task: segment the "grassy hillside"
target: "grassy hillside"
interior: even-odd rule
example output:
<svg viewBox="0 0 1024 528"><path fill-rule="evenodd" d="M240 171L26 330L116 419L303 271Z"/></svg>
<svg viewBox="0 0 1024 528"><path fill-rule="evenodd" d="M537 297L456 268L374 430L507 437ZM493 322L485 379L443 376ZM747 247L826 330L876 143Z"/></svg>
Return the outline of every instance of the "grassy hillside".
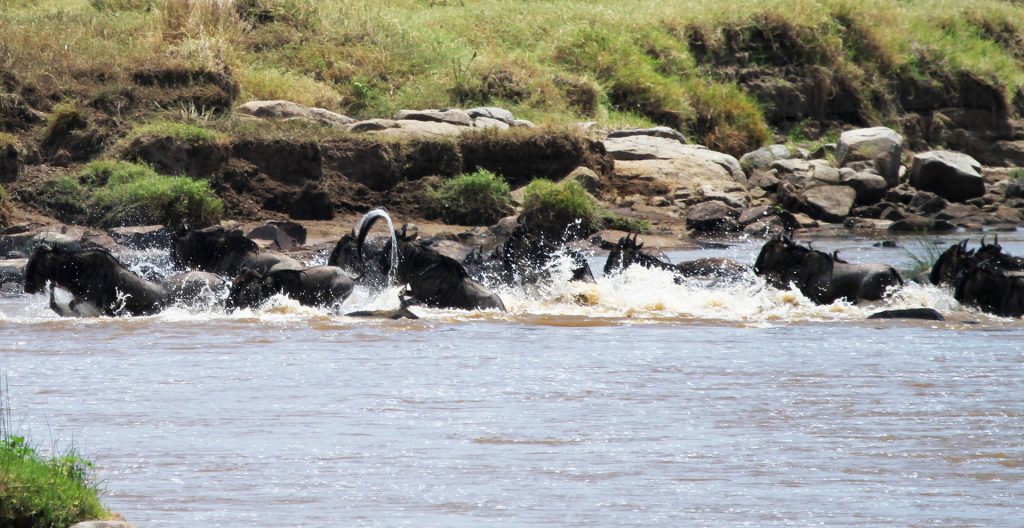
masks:
<svg viewBox="0 0 1024 528"><path fill-rule="evenodd" d="M444 0L234 0L0 0L0 85L17 86L36 107L48 112L56 102L70 98L99 110L118 124L155 111L209 117L241 100L283 98L360 117L390 116L396 109L492 104L504 106L535 122L556 124L587 120L616 125L666 124L680 129L697 141L735 154L769 141L771 132L817 135L831 123L885 123L926 90L948 98L963 77L994 88L1006 110L1024 105L1024 3L989 0L911 0L897 1L808 0L702 1L606 0L602 1Z"/></svg>

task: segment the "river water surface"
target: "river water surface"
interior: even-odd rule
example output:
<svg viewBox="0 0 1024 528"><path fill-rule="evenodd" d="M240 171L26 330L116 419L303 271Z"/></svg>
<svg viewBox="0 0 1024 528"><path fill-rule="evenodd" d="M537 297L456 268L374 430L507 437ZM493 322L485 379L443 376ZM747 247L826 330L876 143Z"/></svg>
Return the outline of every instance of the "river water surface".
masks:
<svg viewBox="0 0 1024 528"><path fill-rule="evenodd" d="M74 444L96 463L108 505L139 526L981 526L1024 526L1024 324L964 310L942 289L916 285L875 306L813 306L797 292L772 290L755 280L739 285L676 285L660 271L631 270L589 286L554 285L528 293L503 292L509 315L417 309L420 321L355 320L303 308L281 298L259 311L230 314L175 310L147 318L58 319L41 296L0 297L0 361L17 427L42 446ZM821 249L843 248L848 260L908 264L906 250L872 248L870 239L820 241ZM865 321L878 308L932 306L947 314L947 322ZM675 260L722 253L751 264L760 244L751 241L720 250L670 254ZM395 292L373 298L357 291L349 308L389 306ZM1024 255L1024 244L1010 239L1006 249Z"/></svg>

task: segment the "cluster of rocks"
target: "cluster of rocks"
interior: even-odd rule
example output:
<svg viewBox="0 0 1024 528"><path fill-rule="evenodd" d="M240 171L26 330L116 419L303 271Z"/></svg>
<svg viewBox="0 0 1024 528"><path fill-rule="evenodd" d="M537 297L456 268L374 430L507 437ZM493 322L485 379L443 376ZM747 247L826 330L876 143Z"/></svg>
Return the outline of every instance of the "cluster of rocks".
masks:
<svg viewBox="0 0 1024 528"><path fill-rule="evenodd" d="M306 121L357 133L372 133L388 136L453 136L474 130L488 129L505 130L515 127L535 127L532 122L517 118L508 110L497 107L478 107L466 109L453 108L413 110L400 110L390 119L376 119L358 120L321 108L313 108L285 100L260 100L248 102L236 108L238 114L256 118Z"/></svg>
<svg viewBox="0 0 1024 528"><path fill-rule="evenodd" d="M655 184L656 192L626 197L627 203L666 208L685 216L688 228L700 233L738 233L773 235L799 226L810 227L823 223L842 224L850 228L867 228L909 232L940 231L987 226L1008 227L1024 224L1024 181L1017 181L1008 169L984 169L977 160L963 153L939 150L909 154L910 164L905 166L904 138L886 126L844 131L837 144L823 144L814 151L773 144L736 158L695 145L687 145L684 138L658 129L613 132L603 144L616 161L615 176Z"/></svg>

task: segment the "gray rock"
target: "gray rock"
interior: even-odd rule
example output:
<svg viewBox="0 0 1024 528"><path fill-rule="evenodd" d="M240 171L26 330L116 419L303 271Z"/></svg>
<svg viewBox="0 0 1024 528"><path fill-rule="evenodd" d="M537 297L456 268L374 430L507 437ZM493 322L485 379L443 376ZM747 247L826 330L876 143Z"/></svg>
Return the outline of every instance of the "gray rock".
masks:
<svg viewBox="0 0 1024 528"><path fill-rule="evenodd" d="M808 189L802 193L803 203L805 212L814 218L835 223L842 222L849 214L856 200L856 192L852 187L823 185Z"/></svg>
<svg viewBox="0 0 1024 528"><path fill-rule="evenodd" d="M596 195L601 181L600 176L595 172L589 168L581 166L574 169L571 173L561 180L561 182L572 180L579 182L589 193Z"/></svg>
<svg viewBox="0 0 1024 528"><path fill-rule="evenodd" d="M878 202L886 195L887 189L887 183L885 179L879 175L863 172L854 172L841 174L840 182L854 189L856 193L856 204L860 205L873 204Z"/></svg>
<svg viewBox="0 0 1024 528"><path fill-rule="evenodd" d="M793 158L794 159L783 159L774 161L770 164L770 168L777 170L779 174L796 173L806 173L810 171L811 167L810 163L805 160Z"/></svg>
<svg viewBox="0 0 1024 528"><path fill-rule="evenodd" d="M935 214L936 219L951 221L957 223L970 218L977 218L983 215L982 209L974 205L957 203L948 203L945 208Z"/></svg>
<svg viewBox="0 0 1024 528"><path fill-rule="evenodd" d="M405 120L438 122L452 124L452 125L469 127L473 125L473 121L467 112L460 109L449 108L447 109L404 110L399 110L395 115L394 120L399 121Z"/></svg>
<svg viewBox="0 0 1024 528"><path fill-rule="evenodd" d="M944 209L949 204L946 200L932 193L925 191L920 191L913 197L908 205L909 209L914 212L925 215L932 215Z"/></svg>
<svg viewBox="0 0 1024 528"><path fill-rule="evenodd" d="M811 166L811 178L816 181L831 185L839 184L841 182L842 176L841 170L830 166L816 164Z"/></svg>
<svg viewBox="0 0 1024 528"><path fill-rule="evenodd" d="M863 161L869 161L873 162L880 175L885 179L889 188L898 185L899 181L900 158L902 151L903 137L893 130L886 127L875 127L848 131L841 134L836 153L837 160L840 166L846 166L854 162Z"/></svg>
<svg viewBox="0 0 1024 528"><path fill-rule="evenodd" d="M344 126L354 122L352 118L321 108L313 108L286 100L258 100L248 102L236 108L235 111L240 114L263 118L276 119L302 119L312 121L331 126Z"/></svg>
<svg viewBox="0 0 1024 528"><path fill-rule="evenodd" d="M368 133L386 136L405 137L445 137L456 136L473 129L469 127L459 126L448 123L434 121L371 119L353 123L346 128L350 131L360 133Z"/></svg>
<svg viewBox="0 0 1024 528"><path fill-rule="evenodd" d="M616 130L608 133L608 138L617 138L635 136L646 136L659 137L668 139L672 139L684 144L688 143L687 138L680 132L672 128L663 126L650 128L628 129Z"/></svg>
<svg viewBox="0 0 1024 528"><path fill-rule="evenodd" d="M749 236L758 237L767 239L786 234L792 234L786 228L782 220L777 217L764 217L748 224L743 227L743 233Z"/></svg>
<svg viewBox="0 0 1024 528"><path fill-rule="evenodd" d="M514 116L510 110L498 107L476 107L467 109L464 111L472 118L488 118L504 122L505 124L512 125L515 120Z"/></svg>
<svg viewBox="0 0 1024 528"><path fill-rule="evenodd" d="M506 130L510 128L510 125L504 121L487 117L475 117L473 120L473 127L481 129L489 129Z"/></svg>
<svg viewBox="0 0 1024 528"><path fill-rule="evenodd" d="M516 214L512 216L508 216L501 219L494 225L489 228L493 234L499 237L507 237L511 235L514 230L519 226L519 218Z"/></svg>
<svg viewBox="0 0 1024 528"><path fill-rule="evenodd" d="M746 176L739 164L738 160L730 155L710 150L703 146L683 144L676 140L653 136L642 135L610 138L604 141L605 149L617 160L628 161L690 159L708 161L716 164L727 170L735 181L746 182Z"/></svg>
<svg viewBox="0 0 1024 528"><path fill-rule="evenodd" d="M536 125L531 121L523 119L516 119L511 123L512 127L527 128L536 128Z"/></svg>
<svg viewBox="0 0 1024 528"><path fill-rule="evenodd" d="M748 174L755 170L764 170L769 168L774 161L793 157L789 149L784 145L777 144L761 148L743 155L739 160L740 165Z"/></svg>
<svg viewBox="0 0 1024 528"><path fill-rule="evenodd" d="M933 192L951 201L962 202L985 195L985 184L982 176L980 163L972 157L962 153L947 151L930 151L915 155L910 171L910 184L917 189Z"/></svg>
<svg viewBox="0 0 1024 528"><path fill-rule="evenodd" d="M773 192L777 187L780 181L777 177L770 172L766 171L755 171L751 176L748 182L748 186L751 188L758 188Z"/></svg>
<svg viewBox="0 0 1024 528"><path fill-rule="evenodd" d="M135 528L135 525L132 524L125 521L84 521L72 525L71 528Z"/></svg>
<svg viewBox="0 0 1024 528"><path fill-rule="evenodd" d="M740 231L741 228L737 220L740 214L738 210L718 201L708 201L696 205L689 210L686 216L687 227L699 233L723 233Z"/></svg>

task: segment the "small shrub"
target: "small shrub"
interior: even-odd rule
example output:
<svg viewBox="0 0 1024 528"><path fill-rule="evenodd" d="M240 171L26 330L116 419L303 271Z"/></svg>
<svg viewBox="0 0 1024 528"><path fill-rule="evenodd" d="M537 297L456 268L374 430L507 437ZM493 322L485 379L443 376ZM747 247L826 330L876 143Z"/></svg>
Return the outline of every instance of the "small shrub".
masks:
<svg viewBox="0 0 1024 528"><path fill-rule="evenodd" d="M504 179L492 172L485 170L479 170L473 173L463 174L444 181L434 192L435 196L439 203L442 218L446 223L466 225L491 225L512 212L509 196L509 185Z"/></svg>
<svg viewBox="0 0 1024 528"><path fill-rule="evenodd" d="M1019 182L1024 182L1024 168L1019 168L1011 171L1009 175L1011 180L1015 180Z"/></svg>
<svg viewBox="0 0 1024 528"><path fill-rule="evenodd" d="M572 180L557 184L549 180L539 179L531 182L524 190L523 222L532 229L536 230L553 240L568 240L583 237L595 231L598 225L597 211L598 207L595 200L578 181Z"/></svg>
<svg viewBox="0 0 1024 528"><path fill-rule="evenodd" d="M712 149L738 156L761 147L770 139L771 133L760 107L755 100L733 83L722 83L700 79L694 79L684 84L685 89L696 116L693 128L701 143Z"/></svg>
<svg viewBox="0 0 1024 528"><path fill-rule="evenodd" d="M56 105L50 115L48 116L46 130L44 136L43 144L46 145L66 136L75 130L84 129L89 125L86 117L78 108L77 102L73 101L69 101Z"/></svg>
<svg viewBox="0 0 1024 528"><path fill-rule="evenodd" d="M208 225L219 221L223 212L223 202L216 197L206 180L194 180L186 176L165 176L154 173L142 175L128 172L123 180L117 175L112 175L107 185L95 191L94 202L101 215L100 222L107 226L120 225L156 224L173 225L185 220L194 225Z"/></svg>
<svg viewBox="0 0 1024 528"><path fill-rule="evenodd" d="M149 165L121 161L107 160L97 160L86 165L79 177L79 181L88 187L95 188L111 185L121 185L145 178L154 177L158 175Z"/></svg>
<svg viewBox="0 0 1024 528"><path fill-rule="evenodd" d="M285 24L304 31L316 31L321 26L321 16L318 3L310 0L236 0L233 5L240 18L254 25L262 25L274 23Z"/></svg>
<svg viewBox="0 0 1024 528"><path fill-rule="evenodd" d="M82 186L77 177L63 176L48 181L41 185L37 195L33 200L37 205L54 213L63 221L71 223L80 221L87 212L87 206L90 196L89 190Z"/></svg>

